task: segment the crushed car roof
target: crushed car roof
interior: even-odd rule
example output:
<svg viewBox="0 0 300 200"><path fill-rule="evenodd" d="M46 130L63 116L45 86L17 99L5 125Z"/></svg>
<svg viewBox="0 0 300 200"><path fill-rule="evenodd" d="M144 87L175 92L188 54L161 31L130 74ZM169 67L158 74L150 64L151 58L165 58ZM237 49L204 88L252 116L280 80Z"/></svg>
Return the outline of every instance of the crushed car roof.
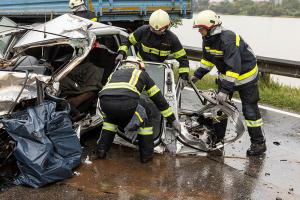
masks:
<svg viewBox="0 0 300 200"><path fill-rule="evenodd" d="M91 30L91 32L95 32L93 30L99 29L103 29L103 32L108 32L106 31L115 32L123 29L116 27L96 22L77 16L70 14L65 14L54 19L43 24L38 25L34 29L27 32L16 44L13 48L18 48L24 46L29 46L36 43L44 43L50 40L65 39L86 39L86 31Z"/></svg>

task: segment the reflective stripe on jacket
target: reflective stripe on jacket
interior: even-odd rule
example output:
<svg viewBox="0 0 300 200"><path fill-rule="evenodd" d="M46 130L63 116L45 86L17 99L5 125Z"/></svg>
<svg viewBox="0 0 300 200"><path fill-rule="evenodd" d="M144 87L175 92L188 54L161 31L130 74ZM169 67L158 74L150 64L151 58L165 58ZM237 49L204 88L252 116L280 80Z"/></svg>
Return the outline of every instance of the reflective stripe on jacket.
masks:
<svg viewBox="0 0 300 200"><path fill-rule="evenodd" d="M99 95L100 99L103 96L127 96L132 98L139 99L142 92L145 91L161 112L162 115L170 121L176 120L172 109L169 105L159 89L154 82L147 72L141 70L130 68L120 69L112 73L108 79L107 83L100 92Z"/></svg>
<svg viewBox="0 0 300 200"><path fill-rule="evenodd" d="M211 36L203 37L203 54L202 58L200 62L200 67L196 70L195 75L196 77L201 78L207 73L215 66L216 66L220 75L221 88L228 92L232 92L237 88L248 84L256 82L258 79L258 69L256 61L256 57L253 52L249 45L237 34L229 30L225 30L221 27L218 27L221 29L219 33Z"/></svg>
<svg viewBox="0 0 300 200"><path fill-rule="evenodd" d="M171 54L179 63L179 73L189 73L189 64L186 53L179 40L175 34L168 30L167 29L164 35L157 35L151 32L149 25L145 25L138 28L137 30L130 34L127 41L121 45L118 51L127 54L128 49L130 45L136 46L138 50L138 56L142 59L147 61L162 62Z"/></svg>

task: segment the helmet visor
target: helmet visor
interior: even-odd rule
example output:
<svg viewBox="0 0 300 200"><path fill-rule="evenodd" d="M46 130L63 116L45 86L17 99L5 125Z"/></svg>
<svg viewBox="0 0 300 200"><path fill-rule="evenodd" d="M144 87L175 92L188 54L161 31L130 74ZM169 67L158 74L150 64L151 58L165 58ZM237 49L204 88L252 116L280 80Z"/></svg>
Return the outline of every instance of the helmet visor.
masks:
<svg viewBox="0 0 300 200"><path fill-rule="evenodd" d="M166 33L165 32L168 27L168 26L169 25L165 26L159 29L154 29L151 25L150 28L151 32L152 32L158 35L162 35Z"/></svg>
<svg viewBox="0 0 300 200"><path fill-rule="evenodd" d="M198 28L199 30L202 29L207 28L202 25L193 25L193 28Z"/></svg>
<svg viewBox="0 0 300 200"><path fill-rule="evenodd" d="M124 60L121 62L121 66L120 69L132 68L139 69L144 69L145 67L144 68L144 63L142 62L137 62Z"/></svg>

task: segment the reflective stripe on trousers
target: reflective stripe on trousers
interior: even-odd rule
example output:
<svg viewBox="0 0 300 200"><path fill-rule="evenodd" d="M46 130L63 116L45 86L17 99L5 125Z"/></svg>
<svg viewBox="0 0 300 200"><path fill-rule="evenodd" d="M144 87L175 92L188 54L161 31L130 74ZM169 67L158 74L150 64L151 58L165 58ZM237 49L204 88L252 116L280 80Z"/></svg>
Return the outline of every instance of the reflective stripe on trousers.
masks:
<svg viewBox="0 0 300 200"><path fill-rule="evenodd" d="M256 120L245 120L246 122L247 127L259 127L263 125L263 121L261 117L260 119Z"/></svg>
<svg viewBox="0 0 300 200"><path fill-rule="evenodd" d="M113 132L117 132L117 127L119 126L111 123L109 123L104 121L103 124L102 130L103 128L103 130L107 130Z"/></svg>
<svg viewBox="0 0 300 200"><path fill-rule="evenodd" d="M152 135L153 133L153 127L141 127L140 129L139 127L138 134L141 135Z"/></svg>

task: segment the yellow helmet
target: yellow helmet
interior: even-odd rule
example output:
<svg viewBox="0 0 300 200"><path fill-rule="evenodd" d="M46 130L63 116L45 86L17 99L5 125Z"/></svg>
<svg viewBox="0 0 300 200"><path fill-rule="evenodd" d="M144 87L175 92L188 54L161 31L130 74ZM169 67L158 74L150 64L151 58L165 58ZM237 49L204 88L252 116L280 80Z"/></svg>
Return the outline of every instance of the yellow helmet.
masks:
<svg viewBox="0 0 300 200"><path fill-rule="evenodd" d="M134 68L142 70L146 69L145 68L144 62L138 57L136 56L127 56L127 58L126 59L121 61L120 68L118 69Z"/></svg>
<svg viewBox="0 0 300 200"><path fill-rule="evenodd" d="M206 10L199 12L196 17L195 16L193 28L205 28L209 30L216 26L221 25L222 23L218 16L214 11L210 10Z"/></svg>
<svg viewBox="0 0 300 200"><path fill-rule="evenodd" d="M170 24L170 19L168 13L165 11L160 9L155 11L151 14L149 21L150 26L156 31L160 31L166 29Z"/></svg>

